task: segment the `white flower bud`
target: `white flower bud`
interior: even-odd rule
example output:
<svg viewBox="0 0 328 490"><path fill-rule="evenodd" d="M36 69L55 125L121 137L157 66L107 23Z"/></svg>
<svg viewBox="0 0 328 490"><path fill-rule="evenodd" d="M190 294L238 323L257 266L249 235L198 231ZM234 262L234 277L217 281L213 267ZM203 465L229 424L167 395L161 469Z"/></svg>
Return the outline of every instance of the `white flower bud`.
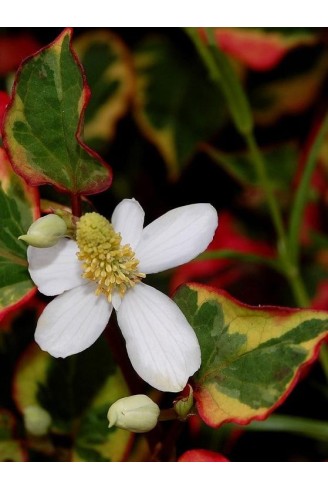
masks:
<svg viewBox="0 0 328 490"><path fill-rule="evenodd" d="M141 394L120 399L113 404L109 409L107 416L109 423L109 428L113 426L135 432L140 433L149 431L156 426L160 412L158 405L151 400L148 396Z"/></svg>
<svg viewBox="0 0 328 490"><path fill-rule="evenodd" d="M25 427L27 431L31 434L35 436L43 436L47 433L52 421L50 414L42 408L38 406L30 405L23 410L23 415Z"/></svg>
<svg viewBox="0 0 328 490"><path fill-rule="evenodd" d="M55 214L50 214L36 220L30 227L26 235L23 235L17 238L25 241L30 245L39 248L45 248L54 246L60 238L62 238L66 235L67 231L67 227L65 221L61 218Z"/></svg>

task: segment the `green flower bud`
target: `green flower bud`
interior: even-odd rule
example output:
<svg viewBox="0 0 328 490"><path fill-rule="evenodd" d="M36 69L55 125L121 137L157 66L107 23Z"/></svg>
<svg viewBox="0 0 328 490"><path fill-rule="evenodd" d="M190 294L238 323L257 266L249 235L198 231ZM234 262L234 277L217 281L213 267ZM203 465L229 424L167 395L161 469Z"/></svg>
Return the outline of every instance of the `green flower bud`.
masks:
<svg viewBox="0 0 328 490"><path fill-rule="evenodd" d="M42 408L38 406L31 405L27 407L23 410L23 415L25 427L27 431L31 434L35 436L41 436L46 435L48 431L52 421L50 414Z"/></svg>
<svg viewBox="0 0 328 490"><path fill-rule="evenodd" d="M109 428L115 426L133 432L140 433L149 431L156 426L160 412L158 405L151 400L148 396L141 394L120 399L113 404L109 409L107 416L109 423Z"/></svg>
<svg viewBox="0 0 328 490"><path fill-rule="evenodd" d="M28 230L26 235L19 236L18 238L25 241L30 245L39 248L45 248L53 246L58 242L60 238L66 236L67 231L67 227L65 221L57 215L53 214L48 215L40 218L33 223Z"/></svg>
<svg viewBox="0 0 328 490"><path fill-rule="evenodd" d="M191 415L191 411L194 405L193 392L192 386L188 384L186 388L186 391L188 388L189 393L185 395L184 395L174 402L174 409L178 416L180 420L184 420L189 416Z"/></svg>

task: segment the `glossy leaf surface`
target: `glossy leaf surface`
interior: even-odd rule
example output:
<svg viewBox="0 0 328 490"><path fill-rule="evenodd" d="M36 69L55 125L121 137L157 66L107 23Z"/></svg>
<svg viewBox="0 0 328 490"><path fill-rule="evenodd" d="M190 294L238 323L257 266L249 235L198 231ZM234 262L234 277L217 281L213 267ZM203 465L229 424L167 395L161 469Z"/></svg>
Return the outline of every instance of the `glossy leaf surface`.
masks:
<svg viewBox="0 0 328 490"><path fill-rule="evenodd" d="M24 62L16 77L11 101L4 122L3 135L4 143L16 172L25 178L31 185L52 184L60 189L73 194L92 194L100 192L108 188L111 182L111 170L100 157L82 142L83 124L83 117L90 93L80 65L71 47L72 30L66 29L54 42Z"/></svg>
<svg viewBox="0 0 328 490"><path fill-rule="evenodd" d="M214 427L229 421L245 424L254 419L264 419L284 400L297 381L302 367L313 361L317 354L320 342L328 335L328 313L275 307L253 307L242 304L222 291L191 283L180 288L175 296L175 300L194 329L200 343L202 355L202 364L200 370L194 375L195 387L194 395L197 401L197 407L200 415L207 424Z"/></svg>

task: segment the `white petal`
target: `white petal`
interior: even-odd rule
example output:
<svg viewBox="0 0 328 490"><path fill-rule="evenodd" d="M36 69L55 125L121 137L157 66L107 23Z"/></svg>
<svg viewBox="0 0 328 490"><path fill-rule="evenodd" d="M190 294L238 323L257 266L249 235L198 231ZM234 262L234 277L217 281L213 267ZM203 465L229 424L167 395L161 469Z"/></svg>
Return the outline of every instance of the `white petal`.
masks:
<svg viewBox="0 0 328 490"><path fill-rule="evenodd" d="M119 293L115 291L114 291L112 295L112 304L115 310L117 311L119 308L121 304L122 299Z"/></svg>
<svg viewBox="0 0 328 490"><path fill-rule="evenodd" d="M46 295L53 296L75 287L87 283L82 277L82 269L79 261L76 255L78 248L75 241L66 239L61 239L57 244L52 247L42 249L29 246L27 250L27 254L29 265L29 272L33 281L37 286L40 292Z"/></svg>
<svg viewBox="0 0 328 490"><path fill-rule="evenodd" d="M82 351L86 349L94 343L103 331L107 324L112 311L112 306L103 295L96 296L95 291L95 285L90 283L65 292L50 302L39 318L35 334L35 340L43 350L48 352L55 357L65 357Z"/></svg>
<svg viewBox="0 0 328 490"><path fill-rule="evenodd" d="M138 202L134 199L125 199L115 207L112 217L111 222L116 232L120 233L122 237L122 245L129 244L134 250L140 239L143 228L144 218L144 211Z"/></svg>
<svg viewBox="0 0 328 490"><path fill-rule="evenodd" d="M135 251L137 259L139 260L139 268L140 272L147 273L159 272L185 263L192 259L205 250L211 241L218 224L217 211L209 204L203 203L184 206L171 210L147 226L143 231L141 239Z"/></svg>
<svg viewBox="0 0 328 490"><path fill-rule="evenodd" d="M158 390L176 392L181 391L187 383L188 379L200 366L200 349L196 335L178 306L169 298L157 290L140 282L127 292L117 313L118 322L126 342L129 358L134 368L141 378Z"/></svg>

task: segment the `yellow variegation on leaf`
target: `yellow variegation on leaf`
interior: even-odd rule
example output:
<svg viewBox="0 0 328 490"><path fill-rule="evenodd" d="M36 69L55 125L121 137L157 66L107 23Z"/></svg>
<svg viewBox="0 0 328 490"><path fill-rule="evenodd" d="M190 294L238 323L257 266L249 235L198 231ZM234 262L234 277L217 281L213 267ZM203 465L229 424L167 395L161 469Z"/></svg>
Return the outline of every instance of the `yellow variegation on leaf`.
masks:
<svg viewBox="0 0 328 490"><path fill-rule="evenodd" d="M202 363L200 370L194 375L195 388L194 393L199 414L208 425L215 427L225 422L248 423L254 419L264 419L283 401L297 382L302 368L314 360L318 352L319 346L328 333L328 313L311 310L274 307L255 307L242 304L223 291L191 283L180 287L175 296L175 300L192 326L197 336L201 347Z"/></svg>

